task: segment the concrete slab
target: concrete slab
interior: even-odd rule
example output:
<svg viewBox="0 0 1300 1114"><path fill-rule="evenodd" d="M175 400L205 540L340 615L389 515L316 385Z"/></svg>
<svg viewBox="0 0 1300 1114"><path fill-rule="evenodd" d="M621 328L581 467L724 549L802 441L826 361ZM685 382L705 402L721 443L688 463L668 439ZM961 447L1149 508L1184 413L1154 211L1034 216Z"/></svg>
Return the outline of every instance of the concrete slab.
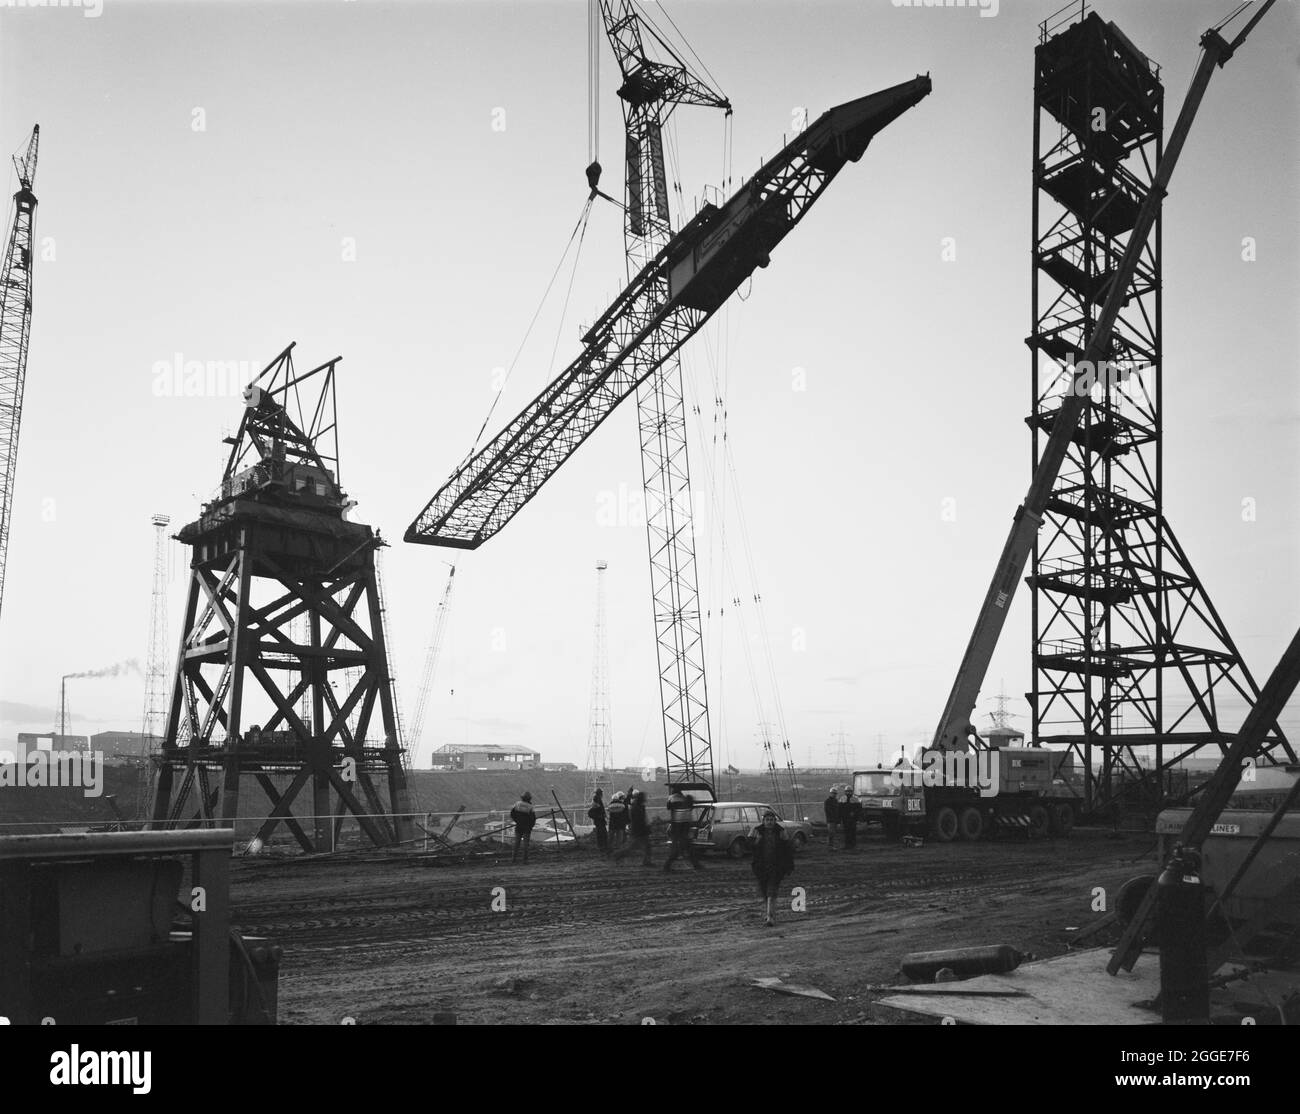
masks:
<svg viewBox="0 0 1300 1114"><path fill-rule="evenodd" d="M1153 1000L1159 992L1159 960L1156 951L1144 952L1132 971L1109 977L1104 970L1111 954L1111 948L1095 948L1070 953L1052 959L1028 963L1007 974L982 976L955 983L931 984L894 988L902 992L878 1000L880 1004L904 1011L953 1020L962 1024L1072 1025L1147 1025L1160 1023L1159 1013L1136 1007L1136 1003Z"/></svg>

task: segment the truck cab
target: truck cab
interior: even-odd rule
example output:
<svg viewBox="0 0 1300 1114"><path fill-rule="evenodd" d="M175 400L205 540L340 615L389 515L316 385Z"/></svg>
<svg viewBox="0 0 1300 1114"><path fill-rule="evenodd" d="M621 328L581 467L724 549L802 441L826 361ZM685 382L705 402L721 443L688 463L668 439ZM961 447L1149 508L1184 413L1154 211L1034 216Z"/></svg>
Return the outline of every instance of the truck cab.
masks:
<svg viewBox="0 0 1300 1114"><path fill-rule="evenodd" d="M924 789L904 784L891 768L878 767L853 773L853 791L862 809L862 822L880 824L888 838L896 838L904 834L910 826L923 826L925 821Z"/></svg>

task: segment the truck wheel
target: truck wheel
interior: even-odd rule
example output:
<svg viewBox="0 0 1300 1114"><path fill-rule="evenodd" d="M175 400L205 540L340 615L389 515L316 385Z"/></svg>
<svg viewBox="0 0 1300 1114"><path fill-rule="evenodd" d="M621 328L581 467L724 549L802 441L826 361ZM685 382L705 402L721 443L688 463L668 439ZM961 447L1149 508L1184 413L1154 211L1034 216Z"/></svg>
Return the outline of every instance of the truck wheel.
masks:
<svg viewBox="0 0 1300 1114"><path fill-rule="evenodd" d="M957 836L959 827L957 814L951 806L943 806L934 815L931 826L932 834L936 841L942 843L952 842Z"/></svg>
<svg viewBox="0 0 1300 1114"><path fill-rule="evenodd" d="M727 846L727 854L729 858L739 860L745 857L747 850L746 840L742 837L737 837Z"/></svg>
<svg viewBox="0 0 1300 1114"><path fill-rule="evenodd" d="M807 842L807 838L804 833L800 831L795 833L793 839L793 847L796 852L801 851L805 848Z"/></svg>
<svg viewBox="0 0 1300 1114"><path fill-rule="evenodd" d="M976 842L982 838L984 827L984 818L979 809L969 805L961 811L959 818L959 836L963 841Z"/></svg>
<svg viewBox="0 0 1300 1114"><path fill-rule="evenodd" d="M1047 808L1039 803L1030 807L1027 816L1029 824L1029 838L1034 839L1045 838L1049 833L1051 822L1051 818Z"/></svg>
<svg viewBox="0 0 1300 1114"><path fill-rule="evenodd" d="M1068 837L1071 833L1075 824L1075 816L1074 805L1067 803L1060 803L1055 806L1054 811L1055 828L1062 837Z"/></svg>

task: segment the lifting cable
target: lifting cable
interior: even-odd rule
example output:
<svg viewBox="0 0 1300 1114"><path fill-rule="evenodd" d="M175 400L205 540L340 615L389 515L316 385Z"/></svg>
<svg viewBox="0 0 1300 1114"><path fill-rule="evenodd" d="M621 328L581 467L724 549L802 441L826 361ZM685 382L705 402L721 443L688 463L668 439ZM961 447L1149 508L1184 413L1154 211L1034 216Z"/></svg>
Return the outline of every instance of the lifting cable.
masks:
<svg viewBox="0 0 1300 1114"><path fill-rule="evenodd" d="M589 196L584 203L581 214L549 279L541 299L534 312L521 341L507 369L500 387L495 394L484 419L469 451L459 467L464 467L478 449L481 439L505 390L506 386L535 326L567 257L576 240L580 246L595 196Z"/></svg>
<svg viewBox="0 0 1300 1114"><path fill-rule="evenodd" d="M599 8L599 0L588 0L588 103L587 110L589 163L598 166L599 138L600 66L599 62L603 36L603 24Z"/></svg>

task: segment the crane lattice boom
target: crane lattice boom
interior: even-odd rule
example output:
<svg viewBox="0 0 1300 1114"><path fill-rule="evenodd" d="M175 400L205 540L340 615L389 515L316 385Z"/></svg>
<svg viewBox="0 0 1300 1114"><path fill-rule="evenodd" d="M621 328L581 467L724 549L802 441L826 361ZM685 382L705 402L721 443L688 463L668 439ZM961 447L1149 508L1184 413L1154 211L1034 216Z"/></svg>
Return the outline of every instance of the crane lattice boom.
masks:
<svg viewBox="0 0 1300 1114"><path fill-rule="evenodd" d="M721 207L707 205L644 266L583 339L586 346L580 356L495 437L464 464L439 491L405 532L406 541L472 549L502 529L621 401L695 333L756 268L768 265L771 252L800 220L846 163L860 159L873 136L932 91L929 76L923 76L828 110L767 163Z"/></svg>
<svg viewBox="0 0 1300 1114"><path fill-rule="evenodd" d="M32 302L32 273L34 218L37 201L33 191L39 144L38 124L33 130L24 156L13 160L19 182L0 281L0 601L2 605L28 349Z"/></svg>

